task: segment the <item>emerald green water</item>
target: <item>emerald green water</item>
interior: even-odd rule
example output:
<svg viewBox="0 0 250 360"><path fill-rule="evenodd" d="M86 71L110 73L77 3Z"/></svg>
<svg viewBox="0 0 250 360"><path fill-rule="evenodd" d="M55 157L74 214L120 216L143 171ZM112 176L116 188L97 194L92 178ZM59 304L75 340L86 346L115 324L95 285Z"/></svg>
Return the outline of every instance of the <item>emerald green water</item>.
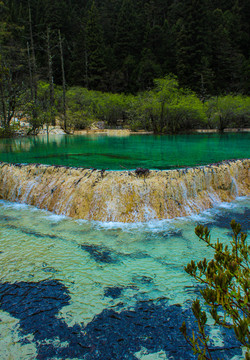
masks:
<svg viewBox="0 0 250 360"><path fill-rule="evenodd" d="M0 200L0 359L31 360L37 359L146 360L172 359L177 360L195 360L190 347L185 343L179 329L184 319L191 332L194 322L190 301L199 296L197 285L184 271L184 266L193 259L197 261L204 257L211 258L212 252L194 236L194 229L197 223L202 223L210 228L213 241L218 238L225 243L231 242L230 220L234 219L242 224L243 231L247 231L250 219L250 198L238 198L230 203L220 203L212 209L190 217L130 224L76 220L44 211L31 206ZM19 163L38 163L116 169L143 167L161 169L212 163L227 159L250 157L249 144L250 134L207 135L189 135L169 136L135 135L124 137L110 137L105 135L85 136L57 136L10 139L0 140L0 161ZM243 360L242 350L229 331L210 326L206 329L212 340L216 358L228 360Z"/></svg>
<svg viewBox="0 0 250 360"><path fill-rule="evenodd" d="M111 136L103 135L83 135L85 136L56 135L10 139L0 139L0 161L15 163L37 163L94 168L101 169L120 170L124 168L133 169L140 167L155 169L168 169L188 166L201 165L232 159L246 158L250 157L250 133L232 133L228 134L210 134L178 135L174 136L170 135L161 136L151 135Z"/></svg>

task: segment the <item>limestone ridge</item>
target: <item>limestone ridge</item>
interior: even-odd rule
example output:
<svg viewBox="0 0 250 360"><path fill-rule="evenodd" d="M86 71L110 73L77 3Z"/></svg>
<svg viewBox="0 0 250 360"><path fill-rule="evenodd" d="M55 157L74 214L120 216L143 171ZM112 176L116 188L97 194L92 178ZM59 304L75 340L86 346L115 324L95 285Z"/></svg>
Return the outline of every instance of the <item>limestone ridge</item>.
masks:
<svg viewBox="0 0 250 360"><path fill-rule="evenodd" d="M26 203L42 209L46 209L57 214L63 214L71 217L92 220L129 222L148 221L154 219L166 219L198 213L213 206L218 203L232 200L239 196L248 196L250 192L250 177L249 171L250 158L241 160L234 160L205 166L182 169L158 171L152 170L145 176L137 176L134 171L109 171L34 164L16 164L0 163L0 198L14 202Z"/></svg>

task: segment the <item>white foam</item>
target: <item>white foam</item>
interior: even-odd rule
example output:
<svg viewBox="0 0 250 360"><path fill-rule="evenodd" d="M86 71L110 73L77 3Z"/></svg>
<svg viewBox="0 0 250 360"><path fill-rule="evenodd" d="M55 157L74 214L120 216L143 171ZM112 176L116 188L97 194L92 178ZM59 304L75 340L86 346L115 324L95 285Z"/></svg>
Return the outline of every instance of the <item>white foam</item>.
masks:
<svg viewBox="0 0 250 360"><path fill-rule="evenodd" d="M50 222L57 223L62 221L68 219L68 217L64 215L51 214L51 215L46 216L46 217Z"/></svg>
<svg viewBox="0 0 250 360"><path fill-rule="evenodd" d="M10 209L21 211L37 212L54 214L47 211L48 210L40 209L32 205L29 205L24 203L12 202L5 200L0 200L0 205L7 209L9 208Z"/></svg>
<svg viewBox="0 0 250 360"><path fill-rule="evenodd" d="M75 222L81 225L82 224L90 223L88 222L90 221L83 219L77 219L73 221L75 221ZM67 217L68 219L70 218L68 217Z"/></svg>
<svg viewBox="0 0 250 360"><path fill-rule="evenodd" d="M154 219L147 222L136 222L132 223L114 222L110 222L92 221L92 226L99 230L104 230L121 229L122 231L129 232L137 230L144 231L148 231L152 233L162 231L168 231L175 230L179 228L179 223L184 221L185 222L191 222L195 219L203 219L205 222L205 218L200 215L189 215L191 216L172 218L174 219L164 219L160 220Z"/></svg>
<svg viewBox="0 0 250 360"><path fill-rule="evenodd" d="M207 209L198 214L193 213L187 216L172 218L174 219L166 219L160 220L154 219L148 222L122 223L124 222L110 222L92 221L93 226L98 228L107 230L112 229L121 229L124 231L142 230L145 231L157 232L163 230L171 230L178 227L178 223L182 222L195 222L204 223L208 221L210 222L214 222L214 216L223 210L230 210L242 206L244 202L249 203L250 197L243 196L245 197L239 197L232 202L222 202L211 209Z"/></svg>
<svg viewBox="0 0 250 360"><path fill-rule="evenodd" d="M234 203L226 202L224 202L218 205L219 210L220 208L225 209L231 209L236 207L237 205Z"/></svg>
<svg viewBox="0 0 250 360"><path fill-rule="evenodd" d="M48 220L55 223L63 221L67 219L75 222L79 224L91 224L95 229L102 230L121 229L122 231L129 232L137 230L155 232L172 230L178 228L180 223L198 222L201 223L214 221L214 216L223 210L230 210L244 205L249 206L250 197L245 196L243 197L237 197L237 199L231 202L223 202L210 209L202 211L198 214L193 213L187 216L178 217L171 219L161 219L163 220L152 219L146 222L139 222L127 223L111 221L98 221L82 219L72 219L64 214L58 215L48 211L29 205L22 203L16 203L4 200L0 200L0 205L6 208L10 208L18 210L38 211L42 213L45 213Z"/></svg>
<svg viewBox="0 0 250 360"><path fill-rule="evenodd" d="M237 196L235 199L235 201L241 201L250 200L250 196Z"/></svg>
<svg viewBox="0 0 250 360"><path fill-rule="evenodd" d="M33 207L24 203L16 203L8 201L2 200L0 200L0 204L6 208L11 208L19 210L29 209L33 208ZM34 207L35 210L39 210L38 209Z"/></svg>

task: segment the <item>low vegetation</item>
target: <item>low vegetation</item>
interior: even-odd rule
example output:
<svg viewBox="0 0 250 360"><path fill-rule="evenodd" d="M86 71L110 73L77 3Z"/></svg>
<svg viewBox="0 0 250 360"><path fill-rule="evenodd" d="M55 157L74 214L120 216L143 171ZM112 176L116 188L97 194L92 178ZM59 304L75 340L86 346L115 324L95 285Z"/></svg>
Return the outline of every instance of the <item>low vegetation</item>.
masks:
<svg viewBox="0 0 250 360"><path fill-rule="evenodd" d="M128 128L134 131L142 130L151 131L158 134L173 134L190 131L197 128L206 129L216 129L222 132L227 128L243 128L249 126L250 118L250 97L239 95L231 95L212 97L203 103L194 92L180 87L177 78L173 76L168 76L162 79L156 79L152 89L135 95L105 93L78 87L69 88L66 93L66 112L63 116L63 92L61 86L54 87L54 102L52 107L50 103L50 87L48 83L42 81L38 82L36 103L30 97L28 91L24 92L19 96L14 113L16 117L27 119L30 125L29 133L36 134L41 127L53 125L57 119L63 129L67 125L67 131L71 132L75 130L87 129L101 122L104 128ZM4 134L8 136L12 135L15 129L11 123L3 121L0 136Z"/></svg>

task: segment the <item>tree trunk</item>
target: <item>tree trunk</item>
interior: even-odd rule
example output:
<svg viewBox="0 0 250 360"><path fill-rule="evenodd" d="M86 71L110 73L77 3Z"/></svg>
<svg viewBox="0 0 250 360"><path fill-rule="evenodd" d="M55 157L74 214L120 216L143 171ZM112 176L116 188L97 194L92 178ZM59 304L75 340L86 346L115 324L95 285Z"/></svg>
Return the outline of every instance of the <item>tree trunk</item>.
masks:
<svg viewBox="0 0 250 360"><path fill-rule="evenodd" d="M27 45L28 61L29 73L30 87L30 91L32 101L34 99L33 82L32 70L31 66L30 49L29 44L27 41Z"/></svg>
<svg viewBox="0 0 250 360"><path fill-rule="evenodd" d="M67 128L67 124L66 109L66 84L65 77L64 62L63 53L62 42L60 30L59 31L59 44L60 48L61 64L62 75L63 91L63 109L64 125L64 129L66 132Z"/></svg>
<svg viewBox="0 0 250 360"><path fill-rule="evenodd" d="M35 54L33 37L32 24L31 11L30 6L30 2L28 3L29 9L29 23L30 35L31 53L31 57L29 60L31 64L32 83L33 90L32 88L33 95L32 97L34 101L35 107L36 109L37 99L37 71Z"/></svg>
<svg viewBox="0 0 250 360"><path fill-rule="evenodd" d="M55 126L55 122L54 109L54 87L53 78L52 59L51 51L50 38L50 29L51 28L47 27L47 49L48 67L48 74L50 90L50 120L52 125Z"/></svg>

